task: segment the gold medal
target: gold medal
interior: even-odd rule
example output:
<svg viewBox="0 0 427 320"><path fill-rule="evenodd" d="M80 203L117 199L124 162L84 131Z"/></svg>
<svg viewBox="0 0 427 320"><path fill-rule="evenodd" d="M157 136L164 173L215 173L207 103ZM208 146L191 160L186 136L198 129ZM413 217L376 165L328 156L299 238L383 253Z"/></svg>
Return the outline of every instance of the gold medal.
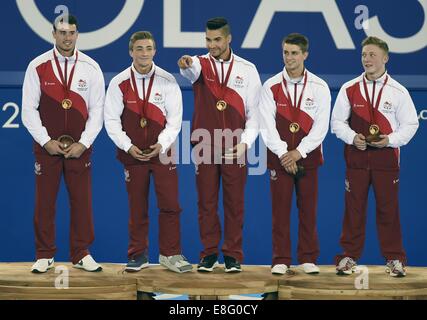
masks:
<svg viewBox="0 0 427 320"><path fill-rule="evenodd" d="M142 150L142 154L145 155L149 154L154 150L150 148L149 148L147 149Z"/></svg>
<svg viewBox="0 0 427 320"><path fill-rule="evenodd" d="M369 135L366 136L366 140L368 143L377 142L381 140L380 135L380 129L378 125L374 124L371 124L369 128Z"/></svg>
<svg viewBox="0 0 427 320"><path fill-rule="evenodd" d="M71 100L67 98L65 99L63 99L61 103L62 108L66 110L70 109L72 105L72 100Z"/></svg>
<svg viewBox="0 0 427 320"><path fill-rule="evenodd" d="M69 135L63 135L59 137L58 140L59 141L61 145L59 146L63 149L65 149L67 148L76 141Z"/></svg>
<svg viewBox="0 0 427 320"><path fill-rule="evenodd" d="M224 111L227 107L227 103L223 100L219 100L216 104L216 108L220 111Z"/></svg>
<svg viewBox="0 0 427 320"><path fill-rule="evenodd" d="M374 124L370 126L369 129L369 133L372 135L378 135L380 131L380 129L378 125Z"/></svg>
<svg viewBox="0 0 427 320"><path fill-rule="evenodd" d="M142 117L141 116L140 123L141 128L143 128L147 126L148 124L148 120L146 118Z"/></svg>
<svg viewBox="0 0 427 320"><path fill-rule="evenodd" d="M300 127L300 125L298 123L294 122L289 125L289 129L291 133L297 133L299 131Z"/></svg>

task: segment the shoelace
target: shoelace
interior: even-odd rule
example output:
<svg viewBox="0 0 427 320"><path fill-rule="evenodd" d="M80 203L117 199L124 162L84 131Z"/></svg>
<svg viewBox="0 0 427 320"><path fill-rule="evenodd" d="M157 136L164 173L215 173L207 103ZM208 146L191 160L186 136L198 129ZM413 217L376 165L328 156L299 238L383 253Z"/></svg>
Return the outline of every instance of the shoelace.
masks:
<svg viewBox="0 0 427 320"><path fill-rule="evenodd" d="M185 257L182 255L177 255L170 257L170 262L175 265L182 266L188 264Z"/></svg>
<svg viewBox="0 0 427 320"><path fill-rule="evenodd" d="M201 259L200 263L204 263L208 262L208 259L205 257Z"/></svg>
<svg viewBox="0 0 427 320"><path fill-rule="evenodd" d="M392 272L403 272L404 268L402 263L398 260L392 260L391 263L392 268Z"/></svg>

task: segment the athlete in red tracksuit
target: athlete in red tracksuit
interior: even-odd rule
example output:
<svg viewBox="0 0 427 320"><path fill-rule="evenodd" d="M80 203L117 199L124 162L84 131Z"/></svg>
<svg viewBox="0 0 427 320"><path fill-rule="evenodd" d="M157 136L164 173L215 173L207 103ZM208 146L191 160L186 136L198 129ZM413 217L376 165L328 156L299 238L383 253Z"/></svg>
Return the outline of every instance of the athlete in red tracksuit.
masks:
<svg viewBox="0 0 427 320"><path fill-rule="evenodd" d="M268 79L264 84L259 105L261 124L260 132L268 149L268 167L270 171L270 180L272 199L273 249L272 274L285 274L291 263L290 215L292 202L292 194L295 187L299 212L298 249L298 261L305 273L318 273L319 269L315 264L319 254L319 250L316 221L318 186L317 168L323 163L322 149L321 145L328 131L331 98L328 86L324 81L304 68L304 62L308 55L308 39L300 34L289 34L282 43L285 66L283 71ZM296 179L295 174L301 174L297 166L303 166L305 173Z"/></svg>
<svg viewBox="0 0 427 320"><path fill-rule="evenodd" d="M149 31L141 31L133 34L130 40L129 51L133 59L133 64L111 80L107 92L104 115L106 130L118 149L118 158L125 168L125 178L130 208L129 229L130 239L128 251L129 262L126 267L127 271L138 271L148 265L148 199L150 176L153 175L159 210L159 235L160 263L175 272L191 271L192 267L181 254L180 233L180 209L178 197L178 178L175 161L167 156L167 152L176 139L181 128L182 116L182 98L180 88L172 75L154 64L153 59L155 52L155 40Z"/></svg>
<svg viewBox="0 0 427 320"><path fill-rule="evenodd" d="M212 271L217 264L218 248L221 237L221 229L218 213L218 195L221 178L223 183L224 213L224 243L222 247L226 272L241 272L240 263L243 259L242 244L242 235L244 208L244 190L247 172L245 164L245 152L254 142L258 134L258 124L257 113L258 97L261 84L256 66L234 54L230 47L231 36L228 22L223 18L213 18L207 22L206 43L209 53L202 56L183 56L178 62L182 75L192 82L194 94L194 109L191 140L197 153L201 150L202 160L196 160L196 179L198 194L199 222L201 239L204 248L201 254L201 261L198 267L198 271ZM218 138L218 132L223 133L224 139Z"/></svg>
<svg viewBox="0 0 427 320"><path fill-rule="evenodd" d="M32 271L42 273L53 267L53 258L56 252L55 239L55 204L62 175L68 190L71 209L70 238L70 258L75 267L91 271L100 271L101 267L90 256L88 249L94 239L91 198L91 146L102 127L105 86L103 75L99 65L92 59L75 48L78 33L76 18L69 15L69 23L56 21L54 27L55 47L36 58L29 64L23 84L22 121L34 139L36 186L36 199L34 216L37 262L32 266ZM60 137L66 135L75 142L62 142Z"/></svg>
<svg viewBox="0 0 427 320"><path fill-rule="evenodd" d="M331 123L332 131L337 137L345 142L346 179L345 210L341 242L344 252L336 257L337 274L350 274L355 270L356 260L360 258L364 246L367 201L370 184L374 188L376 203L377 228L382 254L387 262L386 270L392 276L405 276L406 255L403 246L400 225L398 197L400 147L408 143L414 135L418 127L418 120L415 107L407 90L387 73L385 66L389 58L387 44L379 38L369 37L362 42L362 62L365 72L360 76L344 84L339 93L333 110Z"/></svg>

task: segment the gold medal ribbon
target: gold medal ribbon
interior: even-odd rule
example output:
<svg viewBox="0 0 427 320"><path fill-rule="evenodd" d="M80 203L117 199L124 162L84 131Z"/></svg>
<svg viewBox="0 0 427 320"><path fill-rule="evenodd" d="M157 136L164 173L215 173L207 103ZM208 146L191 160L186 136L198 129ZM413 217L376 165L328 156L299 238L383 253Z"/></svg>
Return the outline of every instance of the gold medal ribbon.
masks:
<svg viewBox="0 0 427 320"><path fill-rule="evenodd" d="M64 98L61 103L62 109L66 110L70 109L72 105L72 101L70 97L71 86L73 78L76 65L78 61L78 52L76 49L76 55L75 62L70 72L70 75L67 81L68 74L67 70L68 64L68 60L66 57L65 60L64 73L63 73L60 65L59 60L55 52L55 49L53 49L53 53L55 62L62 86L64 90ZM67 112L64 112L64 123L65 131L69 130L68 129Z"/></svg>
<svg viewBox="0 0 427 320"><path fill-rule="evenodd" d="M217 68L216 63L212 57L210 57L211 63L213 64L216 83L220 90L219 97L219 99L216 104L216 108L220 111L224 111L227 107L227 103L224 99L225 93L225 89L227 86L228 81L230 77L231 73L234 63L234 58L235 57L231 56L231 60L225 79L224 78L224 62L221 62L222 73L221 76L223 81L221 82L220 82Z"/></svg>
<svg viewBox="0 0 427 320"><path fill-rule="evenodd" d="M308 74L307 76L307 71L305 71L304 76L303 87L301 92L297 103L297 88L298 84L296 83L295 82L294 95L294 99L293 103L292 101L285 77L282 74L282 81L284 90L287 96L288 100L291 105L290 111L291 117L291 123L289 127L290 133L294 133L298 132L300 128L300 124L298 123L299 115L299 111L301 107L302 99L306 86L307 82Z"/></svg>
<svg viewBox="0 0 427 320"><path fill-rule="evenodd" d="M378 110L379 105L383 91L384 88L387 83L388 79L388 74L386 77L377 97L377 98L374 104L376 82L374 79L373 84L372 101L370 97L367 86L365 75L363 77L363 83L365 95L367 101L369 106L370 120L370 127L369 131L373 130L373 132L377 130L378 128L377 133L379 133L380 129L376 122L375 116L374 109Z"/></svg>
<svg viewBox="0 0 427 320"><path fill-rule="evenodd" d="M154 80L155 74L155 69L153 72L150 78L149 83L147 90L147 94L146 95L145 88L145 78L142 79L142 84L143 98L144 99L140 99L137 87L136 82L135 76L132 67L131 70L131 77L134 90L135 93L137 97L137 104L141 114L140 125L143 128L147 126L148 124L148 120L145 115L146 110L148 105Z"/></svg>

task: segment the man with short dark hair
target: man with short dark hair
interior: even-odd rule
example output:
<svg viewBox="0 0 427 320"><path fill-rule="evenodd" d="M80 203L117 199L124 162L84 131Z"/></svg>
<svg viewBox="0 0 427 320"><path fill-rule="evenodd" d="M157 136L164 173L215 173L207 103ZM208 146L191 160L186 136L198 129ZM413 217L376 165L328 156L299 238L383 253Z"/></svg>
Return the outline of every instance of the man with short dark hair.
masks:
<svg viewBox="0 0 427 320"><path fill-rule="evenodd" d="M171 74L154 64L153 59L156 52L155 39L149 31L139 31L132 35L129 42L129 53L133 60L132 65L113 78L108 86L104 112L105 126L109 136L117 146L118 158L124 166L125 179L130 207L128 261L125 270L129 272L138 271L149 266L148 251L148 200L150 176L153 175L159 210L159 260L160 264L177 273L191 271L192 267L181 253L180 232L180 209L178 197L178 177L175 163L166 162L158 156L165 155L176 139L181 128L182 116L182 98L180 89L175 79Z"/></svg>
<svg viewBox="0 0 427 320"><path fill-rule="evenodd" d="M408 143L416 133L418 126L417 112L407 89L391 77L386 70L386 64L389 59L387 43L376 37L368 37L362 43L362 64L365 71L362 75L344 84L338 94L332 114L331 127L334 134L345 143L346 178L345 183L345 211L340 244L345 251L336 257L336 270L338 275L348 275L355 271L357 259L361 256L364 247L367 201L370 184L374 187L376 203L376 219L381 251L386 261L386 270L392 277L402 277L406 275L406 254L403 247L400 225L398 195L399 181L400 147Z"/></svg>
<svg viewBox="0 0 427 320"><path fill-rule="evenodd" d="M212 272L218 263L218 248L221 238L221 227L217 211L219 187L222 178L224 205L224 243L222 247L226 272L240 272L243 258L242 245L242 236L244 209L244 190L247 172L245 154L257 138L258 130L257 108L259 91L261 85L256 66L234 54L230 47L232 38L229 24L225 18L217 17L206 22L206 46L210 53L200 56L182 56L178 62L182 75L192 82L195 102L192 127L192 143L195 150L202 150L203 160L196 160L196 179L198 194L198 211L201 241L204 247L198 267L198 271ZM205 130L211 138L209 142L200 138ZM219 130L222 138L216 139Z"/></svg>
<svg viewBox="0 0 427 320"><path fill-rule="evenodd" d="M285 274L291 264L290 214L291 210L293 190L295 186L299 213L298 248L298 260L300 267L305 273L314 274L320 271L316 264L319 253L316 219L318 186L318 167L323 163L322 144L328 130L331 98L328 86L324 81L306 69L304 63L308 56L308 39L301 34L293 33L284 38L282 43L284 66L283 70L265 82L262 91L259 105L261 122L261 134L268 149L268 167L270 171L270 182L272 197L272 215L273 257L271 273L276 274Z"/></svg>
<svg viewBox="0 0 427 320"><path fill-rule="evenodd" d="M91 197L91 146L102 127L103 118L102 114L105 94L105 85L102 72L98 64L85 54L76 49L76 43L78 36L77 19L70 15L55 20L53 26L54 48L34 59L28 66L23 84L22 121L34 139L36 186L36 199L34 220L36 244L36 262L31 269L33 273L43 273L54 267L55 243L55 203L62 175L69 193L71 209L70 242L70 258L74 267L90 271L101 271L102 267L94 261L88 249L94 239Z"/></svg>

